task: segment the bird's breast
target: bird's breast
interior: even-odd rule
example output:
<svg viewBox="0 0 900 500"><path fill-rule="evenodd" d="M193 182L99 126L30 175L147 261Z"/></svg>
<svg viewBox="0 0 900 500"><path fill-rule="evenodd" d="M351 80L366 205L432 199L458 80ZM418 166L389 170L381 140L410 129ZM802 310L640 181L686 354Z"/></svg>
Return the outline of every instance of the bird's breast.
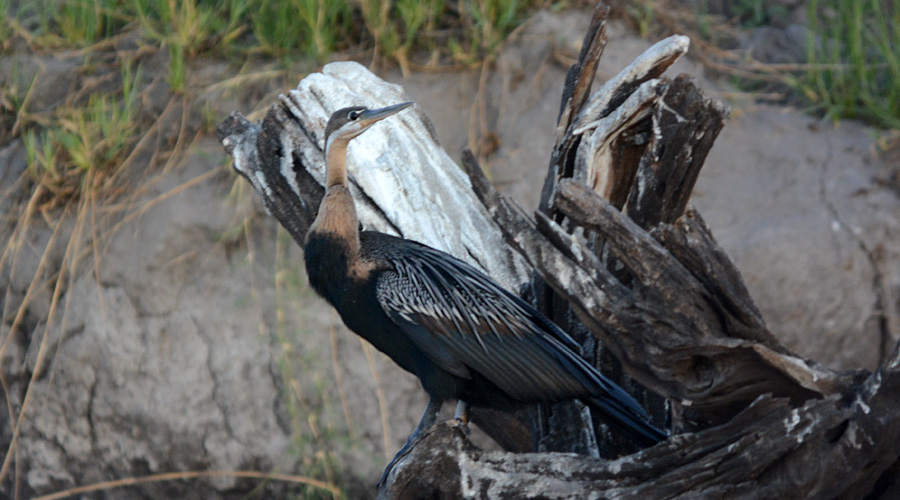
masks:
<svg viewBox="0 0 900 500"><path fill-rule="evenodd" d="M349 276L350 258L348 244L338 237L324 233L312 233L308 236L304 251L304 258L310 284L317 293L334 305L346 287Z"/></svg>

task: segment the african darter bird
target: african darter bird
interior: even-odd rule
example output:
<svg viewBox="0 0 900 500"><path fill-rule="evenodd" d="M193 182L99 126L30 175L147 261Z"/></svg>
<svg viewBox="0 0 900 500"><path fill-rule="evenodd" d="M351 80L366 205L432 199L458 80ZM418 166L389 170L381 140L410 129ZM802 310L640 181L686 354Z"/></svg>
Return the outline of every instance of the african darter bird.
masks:
<svg viewBox="0 0 900 500"><path fill-rule="evenodd" d="M528 404L580 399L596 411L612 429L626 435L642 446L650 446L668 437L665 433L648 423L649 417L636 400L578 355L579 345L568 335L524 301L498 285L478 269L443 252L417 242L374 231L361 231L347 179L346 156L349 142L377 122L404 109L413 103L405 103L378 109L351 107L340 109L331 116L325 129L326 191L318 213L306 237L304 249L305 263L311 286L335 308L349 328L419 378L430 399L420 423L382 476L382 483L395 461L410 449L419 434L434 423L444 400L459 400L457 417L466 423L468 405L511 411Z"/></svg>

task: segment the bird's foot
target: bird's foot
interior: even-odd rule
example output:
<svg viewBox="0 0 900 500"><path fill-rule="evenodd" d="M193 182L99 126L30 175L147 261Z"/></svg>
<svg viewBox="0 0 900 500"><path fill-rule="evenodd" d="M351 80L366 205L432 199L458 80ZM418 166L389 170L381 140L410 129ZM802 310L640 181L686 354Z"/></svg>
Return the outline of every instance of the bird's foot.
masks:
<svg viewBox="0 0 900 500"><path fill-rule="evenodd" d="M419 439L421 434L417 428L408 438L403 446L391 460L385 469L377 484L377 488L379 489L383 488L394 466L411 451L415 444Z"/></svg>
<svg viewBox="0 0 900 500"><path fill-rule="evenodd" d="M456 417L453 419L448 421L448 424L453 427L460 429L465 437L468 437L471 431L468 424L468 421L460 418Z"/></svg>
<svg viewBox="0 0 900 500"><path fill-rule="evenodd" d="M458 422L466 426L465 434L468 435L468 429L467 425L469 421L469 413L471 405L463 400L458 400L454 418Z"/></svg>
<svg viewBox="0 0 900 500"><path fill-rule="evenodd" d="M424 435L424 431L432 426L435 422L443 404L443 400L431 397L419 423L413 432L408 438L403 446L392 459L387 466L377 484L377 489L382 489L386 484L389 476L392 470L401 459L408 455L417 441Z"/></svg>
<svg viewBox="0 0 900 500"><path fill-rule="evenodd" d="M418 428L414 433L410 435L403 446L391 460L385 469L377 484L377 488L380 489L385 485L390 474L396 464L398 463L410 453L417 443L426 432L420 432ZM471 432L467 421L457 417L449 420L444 424L461 430L464 436L468 437Z"/></svg>

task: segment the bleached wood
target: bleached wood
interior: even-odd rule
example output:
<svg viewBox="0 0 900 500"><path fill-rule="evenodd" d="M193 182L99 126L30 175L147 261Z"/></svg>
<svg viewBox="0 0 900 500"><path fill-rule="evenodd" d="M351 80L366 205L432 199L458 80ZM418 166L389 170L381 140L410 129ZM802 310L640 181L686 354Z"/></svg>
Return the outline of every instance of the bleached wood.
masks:
<svg viewBox="0 0 900 500"><path fill-rule="evenodd" d="M479 267L508 289L515 290L529 278L529 268L521 257L509 250L503 243L501 232L472 192L468 178L440 145L430 121L419 106L414 106L377 124L349 144L348 169L351 188L363 227L402 236L438 248ZM280 106L274 107L264 121L280 124L277 165L267 172L254 149L256 137L227 134L221 139L226 146L232 145L234 168L248 178L263 198L267 208L277 216L280 207L264 200L274 196L272 174L276 175L288 186L302 209L314 215L318 202L305 194L297 168L304 169L320 185L325 184L324 129L331 114L342 107L358 105L376 108L411 100L402 87L386 82L356 62L339 62L326 65L321 73L314 73L303 79L296 89L280 97ZM258 134L259 126L247 125L247 134ZM305 232L304 228L298 227L292 232Z"/></svg>

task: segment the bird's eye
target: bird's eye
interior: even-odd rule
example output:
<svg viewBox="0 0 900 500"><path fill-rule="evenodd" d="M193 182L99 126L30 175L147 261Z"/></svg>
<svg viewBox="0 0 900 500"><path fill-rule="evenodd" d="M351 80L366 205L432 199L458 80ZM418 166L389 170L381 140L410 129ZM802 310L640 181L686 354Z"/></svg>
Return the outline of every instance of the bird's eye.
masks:
<svg viewBox="0 0 900 500"><path fill-rule="evenodd" d="M360 112L356 110L355 110L348 112L348 119L352 121L355 121L360 116Z"/></svg>

